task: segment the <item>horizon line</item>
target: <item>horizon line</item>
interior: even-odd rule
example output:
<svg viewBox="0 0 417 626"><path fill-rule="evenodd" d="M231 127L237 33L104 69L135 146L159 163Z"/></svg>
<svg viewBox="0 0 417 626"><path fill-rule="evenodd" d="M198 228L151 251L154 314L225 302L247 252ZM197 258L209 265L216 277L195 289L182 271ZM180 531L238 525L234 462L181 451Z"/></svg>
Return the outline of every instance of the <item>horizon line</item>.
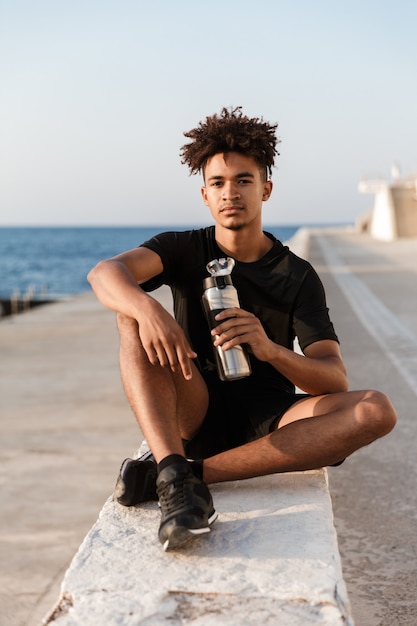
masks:
<svg viewBox="0 0 417 626"><path fill-rule="evenodd" d="M210 224L206 222L200 223L183 222L174 224L167 222L162 223L148 224L139 224L129 223L125 224L109 223L89 223L85 224L81 223L41 223L37 224L33 223L13 224L0 224L0 228L157 228L161 227L178 228L203 228L215 224ZM267 222L262 223L264 227L293 227L308 226L331 225L344 225L353 223L353 221L324 221L310 222L303 221L301 222L283 222L279 223Z"/></svg>

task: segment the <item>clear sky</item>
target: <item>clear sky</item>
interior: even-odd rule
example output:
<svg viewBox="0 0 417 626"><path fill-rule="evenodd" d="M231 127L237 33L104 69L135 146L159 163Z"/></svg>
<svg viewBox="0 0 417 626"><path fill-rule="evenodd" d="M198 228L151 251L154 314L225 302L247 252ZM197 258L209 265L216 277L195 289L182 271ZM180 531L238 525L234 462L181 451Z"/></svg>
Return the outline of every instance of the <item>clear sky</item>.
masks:
<svg viewBox="0 0 417 626"><path fill-rule="evenodd" d="M397 162L405 176L417 172L417 0L349 0L260 0L253 2L215 0L0 0L0 225L103 225L204 224L212 221L199 196L200 176L189 177L187 168L179 161L179 148L185 141L182 133L224 106L242 105L245 113L279 123L280 153L273 176L274 194L264 206L264 222L272 225L325 222L352 222L372 205L373 197L359 194L356 188L361 177L389 177L392 163Z"/></svg>

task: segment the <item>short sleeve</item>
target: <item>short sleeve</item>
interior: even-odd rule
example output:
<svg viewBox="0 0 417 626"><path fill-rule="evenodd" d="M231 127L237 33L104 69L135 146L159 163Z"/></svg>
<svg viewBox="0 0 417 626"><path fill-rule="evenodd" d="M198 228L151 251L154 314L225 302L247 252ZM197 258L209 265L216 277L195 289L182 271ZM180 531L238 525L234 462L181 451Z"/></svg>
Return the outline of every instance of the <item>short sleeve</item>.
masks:
<svg viewBox="0 0 417 626"><path fill-rule="evenodd" d="M160 274L145 282L141 286L144 291L150 292L165 284L168 285L172 284L173 278L173 272L174 260L178 247L178 233L172 232L166 232L155 236L141 244L141 246L151 250L160 256L163 266L163 270Z"/></svg>
<svg viewBox="0 0 417 626"><path fill-rule="evenodd" d="M294 332L298 339L300 346L303 351L309 345L317 341L329 339L339 341L329 316L323 284L314 269L311 266L309 270L306 274L296 299L293 322Z"/></svg>

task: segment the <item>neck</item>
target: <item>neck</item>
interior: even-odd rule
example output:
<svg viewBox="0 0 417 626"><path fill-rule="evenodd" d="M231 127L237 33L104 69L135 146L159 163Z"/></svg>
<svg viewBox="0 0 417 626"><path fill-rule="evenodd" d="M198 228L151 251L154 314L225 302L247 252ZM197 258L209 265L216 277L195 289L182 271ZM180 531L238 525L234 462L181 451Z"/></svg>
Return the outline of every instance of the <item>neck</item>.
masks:
<svg viewBox="0 0 417 626"><path fill-rule="evenodd" d="M258 260L270 250L273 244L270 238L263 233L262 228L255 234L244 229L240 230L233 230L221 228L216 224L215 231L215 237L217 243L223 252L241 262L253 262Z"/></svg>

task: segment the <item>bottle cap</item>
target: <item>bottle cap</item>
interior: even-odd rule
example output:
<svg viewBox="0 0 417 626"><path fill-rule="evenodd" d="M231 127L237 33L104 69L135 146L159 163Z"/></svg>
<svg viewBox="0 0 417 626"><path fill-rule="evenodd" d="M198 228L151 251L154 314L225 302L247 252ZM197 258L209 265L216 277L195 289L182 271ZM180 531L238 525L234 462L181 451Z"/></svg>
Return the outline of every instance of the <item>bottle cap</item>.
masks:
<svg viewBox="0 0 417 626"><path fill-rule="evenodd" d="M209 262L206 266L207 270L211 276L224 276L229 275L232 271L235 265L235 260L229 256L225 258L215 259Z"/></svg>

